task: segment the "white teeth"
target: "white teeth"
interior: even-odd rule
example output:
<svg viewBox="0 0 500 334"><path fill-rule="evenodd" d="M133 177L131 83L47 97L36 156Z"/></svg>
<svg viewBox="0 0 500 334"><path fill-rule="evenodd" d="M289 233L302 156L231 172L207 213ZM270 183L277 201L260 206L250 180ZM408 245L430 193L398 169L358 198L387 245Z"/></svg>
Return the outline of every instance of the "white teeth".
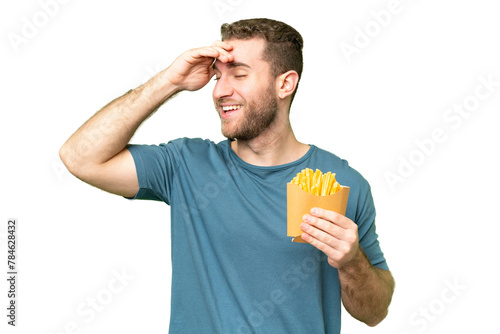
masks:
<svg viewBox="0 0 500 334"><path fill-rule="evenodd" d="M224 106L223 105L222 110L225 112L233 110L236 110L240 108L240 106L238 105L234 105L232 106Z"/></svg>

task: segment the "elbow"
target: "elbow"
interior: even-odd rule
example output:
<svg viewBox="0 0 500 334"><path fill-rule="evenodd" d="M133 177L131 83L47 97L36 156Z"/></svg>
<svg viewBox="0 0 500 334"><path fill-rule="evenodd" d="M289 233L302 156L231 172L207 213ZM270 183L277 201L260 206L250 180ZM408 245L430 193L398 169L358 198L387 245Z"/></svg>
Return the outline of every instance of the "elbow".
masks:
<svg viewBox="0 0 500 334"><path fill-rule="evenodd" d="M59 150L59 156L62 162L66 165L67 157L67 151L66 144L64 144Z"/></svg>
<svg viewBox="0 0 500 334"><path fill-rule="evenodd" d="M370 327L374 327L381 323L387 316L389 312L389 307L391 303L395 288L395 283L394 279L389 271L378 270L379 276L380 274L386 287L384 290L383 297L381 297L379 304L380 308L375 309L370 320L363 322Z"/></svg>
<svg viewBox="0 0 500 334"><path fill-rule="evenodd" d="M67 146L67 143L66 143L60 148L59 152L59 156L61 160L68 170L70 170L71 154L69 153L71 153Z"/></svg>
<svg viewBox="0 0 500 334"><path fill-rule="evenodd" d="M366 321L365 324L370 327L374 327L381 323L387 316L388 315L388 311L387 308L384 312L371 319L369 320L371 321Z"/></svg>
<svg viewBox="0 0 500 334"><path fill-rule="evenodd" d="M66 143L60 148L59 152L59 156L61 160L69 172L74 175L77 176L78 172L78 168L81 164L77 161L74 151L68 146L68 143Z"/></svg>

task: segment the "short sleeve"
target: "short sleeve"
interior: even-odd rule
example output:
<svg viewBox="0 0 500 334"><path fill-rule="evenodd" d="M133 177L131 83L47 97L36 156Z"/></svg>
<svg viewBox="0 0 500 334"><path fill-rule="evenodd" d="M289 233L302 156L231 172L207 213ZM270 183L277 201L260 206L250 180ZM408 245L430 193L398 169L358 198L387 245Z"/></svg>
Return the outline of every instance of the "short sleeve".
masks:
<svg viewBox="0 0 500 334"><path fill-rule="evenodd" d="M183 144L183 139L177 139L166 144L154 145L131 145L127 146L134 159L140 189L132 199L137 199L163 201L169 205L171 201L172 186L175 175L178 168L178 158L180 154L180 150Z"/></svg>
<svg viewBox="0 0 500 334"><path fill-rule="evenodd" d="M373 199L369 185L367 187L360 195L358 199L358 207L360 209L356 211L355 221L358 225L359 242L362 248L369 258L372 265L385 270L389 270L388 266L378 240L378 236L376 232L376 228L375 221L376 213Z"/></svg>

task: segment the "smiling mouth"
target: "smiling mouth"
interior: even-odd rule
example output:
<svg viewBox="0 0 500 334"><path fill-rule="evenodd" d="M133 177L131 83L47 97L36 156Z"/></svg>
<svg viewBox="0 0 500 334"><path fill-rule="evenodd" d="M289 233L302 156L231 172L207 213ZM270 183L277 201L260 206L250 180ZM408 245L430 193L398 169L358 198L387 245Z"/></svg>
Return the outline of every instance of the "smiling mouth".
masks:
<svg viewBox="0 0 500 334"><path fill-rule="evenodd" d="M229 106L222 106L222 111L225 113L227 113L231 111L239 110L241 107L241 105L231 105Z"/></svg>

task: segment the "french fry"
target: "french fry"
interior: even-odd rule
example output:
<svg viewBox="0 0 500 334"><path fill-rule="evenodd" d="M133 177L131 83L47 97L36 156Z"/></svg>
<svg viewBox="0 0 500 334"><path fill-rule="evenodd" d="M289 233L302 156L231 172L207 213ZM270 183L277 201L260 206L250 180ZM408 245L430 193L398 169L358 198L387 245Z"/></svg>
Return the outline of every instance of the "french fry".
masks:
<svg viewBox="0 0 500 334"><path fill-rule="evenodd" d="M313 173L312 169L306 168L299 173L294 177L290 183L298 185L301 189L311 194L316 195L325 196L333 194L339 191L341 187L335 178L336 174L330 172L323 174L318 168Z"/></svg>

